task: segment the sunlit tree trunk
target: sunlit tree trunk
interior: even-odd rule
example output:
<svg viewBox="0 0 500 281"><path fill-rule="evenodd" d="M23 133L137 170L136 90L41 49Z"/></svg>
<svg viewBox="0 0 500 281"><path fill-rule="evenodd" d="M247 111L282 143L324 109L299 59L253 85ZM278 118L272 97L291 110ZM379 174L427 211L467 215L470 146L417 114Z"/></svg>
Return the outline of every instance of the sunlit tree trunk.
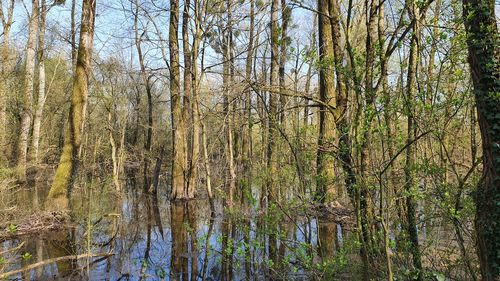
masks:
<svg viewBox="0 0 500 281"><path fill-rule="evenodd" d="M189 198L185 188L186 182L185 178L187 170L185 145L186 139L185 126L182 114L182 102L180 90L180 73L178 35L179 13L179 0L171 0L170 3L169 41L170 71L170 85L171 107L172 141L172 151L171 164L172 168L171 177L171 186L172 190L171 197L172 200L179 199L184 199Z"/></svg>
<svg viewBox="0 0 500 281"><path fill-rule="evenodd" d="M193 83L193 78L194 68L196 68L196 57L194 57L194 45L199 43L194 42L195 40L199 40L196 34L194 34L193 47L190 49L189 38L189 24L190 16L189 11L190 5L190 0L185 0L184 5L182 25L182 36L184 63L184 88L183 111L183 118L187 126L186 134L187 140L185 143L187 162L188 163L186 179L186 192L189 198L193 198L195 194L197 179L197 167L199 156L199 127L195 115L196 115L195 104L196 103L195 94L196 87Z"/></svg>
<svg viewBox="0 0 500 281"><path fill-rule="evenodd" d="M227 201L228 204L233 204L235 189L236 191L236 178L234 154L233 122L234 124L233 115L234 102L231 88L233 85L233 72L234 64L232 50L233 45L232 12L233 5L232 4L232 0L227 0L226 4L227 16L227 23L226 30L224 33L223 47L222 48L223 54L222 58L223 62L223 83L224 99L223 103L225 142L225 152L227 167L226 175L229 194L229 197Z"/></svg>
<svg viewBox="0 0 500 281"><path fill-rule="evenodd" d="M195 0L194 4L195 24L195 35L193 40L192 53L193 62L192 63L192 73L193 89L192 106L193 122L192 127L193 137L193 141L192 145L193 149L192 160L194 164L193 170L190 175L191 177L190 182L196 184L198 174L196 165L200 156L200 137L203 150L203 165L205 172L207 192L209 198L212 203L213 197L211 183L211 175L206 136L206 130L200 118L199 99L201 77L199 77L198 64L199 49L202 38L202 19L206 12L207 6L202 0ZM194 192L197 185L193 185L192 189Z"/></svg>
<svg viewBox="0 0 500 281"><path fill-rule="evenodd" d="M470 65L478 116L477 120L480 128L483 147L483 174L475 195L476 209L476 215L475 226L477 234L477 247L481 270L482 280L497 280L500 276L500 256L498 252L500 248L500 210L499 206L500 198L500 79L500 37L498 31L497 18L495 14L495 0L463 0L463 14L467 37L467 42L469 55L468 60Z"/></svg>
<svg viewBox="0 0 500 281"><path fill-rule="evenodd" d="M29 22L28 31L28 37L26 55L26 64L24 82L24 87L23 106L21 116L21 120L17 152L17 162L18 176L21 181L24 181L26 177L26 170L29 136L31 127L33 103L34 81L36 54L36 41L38 28L39 12L39 4L38 0L32 0L32 10Z"/></svg>
<svg viewBox="0 0 500 281"><path fill-rule="evenodd" d="M77 60L77 52L78 52L76 44L76 35L77 31L76 24L76 2L79 0L72 0L71 3L71 21L70 26L71 24L71 31L70 29L71 35L71 58L73 68L76 64Z"/></svg>
<svg viewBox="0 0 500 281"><path fill-rule="evenodd" d="M62 204L66 204L65 199L70 193L72 183L77 171L78 161L78 154L81 144L82 131L84 126L87 101L89 78L91 74L91 60L93 44L96 0L83 0L82 15L79 44L76 67L73 79L72 93L69 117L69 125L66 130L63 151L61 155L55 176L48 196L53 199L62 199Z"/></svg>
<svg viewBox="0 0 500 281"><path fill-rule="evenodd" d="M46 99L46 91L45 54L45 32L46 26L45 26L47 10L46 4L46 0L41 0L40 15L38 48L38 70L39 74L38 79L38 100L36 105L34 118L33 123L33 131L31 149L31 159L35 164L38 163L39 150L40 134L41 123L43 115L43 111Z"/></svg>

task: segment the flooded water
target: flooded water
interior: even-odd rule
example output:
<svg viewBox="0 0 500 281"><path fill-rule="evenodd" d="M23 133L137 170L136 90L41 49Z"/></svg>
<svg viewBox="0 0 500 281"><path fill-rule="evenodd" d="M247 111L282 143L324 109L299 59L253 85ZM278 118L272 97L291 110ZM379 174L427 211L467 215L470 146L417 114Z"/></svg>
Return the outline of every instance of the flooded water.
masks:
<svg viewBox="0 0 500 281"><path fill-rule="evenodd" d="M318 279L325 274L321 266L322 262L337 260L342 267L342 256L333 253L339 253L346 241L346 231L341 225L330 222L320 222L317 218L305 216L291 220L286 215L270 218L253 205L238 205L231 209L224 208L221 202L215 204L215 211L211 210L208 200L195 200L187 202L169 203L166 187L161 188L158 196L141 193L142 186L129 181L123 193L117 194L106 184L88 184L75 188L71 203L72 227L62 230L21 237L1 242L0 252L5 253L0 268L0 272L8 272L51 259L65 258L10 276L9 279L26 280L245 280L266 280L271 276L275 279L306 280ZM9 195L2 195L3 208L11 213L2 217L2 227L8 227L5 223L24 213L40 212L47 208L45 201L48 191L46 184L36 184L35 187L11 190ZM6 252L22 243L25 243L18 251Z"/></svg>

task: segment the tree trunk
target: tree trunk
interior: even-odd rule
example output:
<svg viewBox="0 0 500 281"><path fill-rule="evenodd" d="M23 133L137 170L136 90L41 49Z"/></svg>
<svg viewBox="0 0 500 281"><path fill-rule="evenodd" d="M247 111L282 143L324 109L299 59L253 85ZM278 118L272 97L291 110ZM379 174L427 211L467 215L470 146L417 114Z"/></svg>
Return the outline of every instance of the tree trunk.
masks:
<svg viewBox="0 0 500 281"><path fill-rule="evenodd" d="M410 12L413 22L413 33L411 38L408 62L408 73L406 95L406 105L407 123L406 158L404 170L405 174L405 190L407 194L406 199L407 216L406 229L408 233L410 242L410 250L413 260L413 265L417 273L417 280L423 280L423 275L420 249L419 246L418 235L416 223L416 214L415 191L416 193L414 174L413 170L415 153L414 145L412 145L414 137L416 137L416 126L414 118L414 102L416 98L415 94L417 74L417 68L419 60L418 48L419 32L419 11L415 3L411 3Z"/></svg>
<svg viewBox="0 0 500 281"><path fill-rule="evenodd" d="M195 194L197 178L197 164L199 156L199 130L195 131L199 127L194 125L195 117L195 105L194 92L195 88L193 85L193 70L197 64L192 62L197 58L192 56L195 42L193 42L193 49L190 48L189 39L189 22L190 16L189 14L190 0L185 0L184 4L182 26L182 38L184 62L184 84L183 115L186 125L189 125L189 129L186 133L187 140L185 143L186 155L188 164L187 169L185 188L189 198L194 198ZM198 40L197 38L192 41Z"/></svg>
<svg viewBox="0 0 500 281"><path fill-rule="evenodd" d="M195 16L195 35L193 40L192 53L192 75L193 91L192 102L191 102L193 118L192 131L193 138L192 143L192 161L193 169L190 175L191 176L190 181L193 185L190 190L194 193L196 188L198 174L197 165L200 155L200 137L202 137L203 155L204 160L203 163L206 176L206 181L207 191L210 201L213 199L211 185L210 166L208 155L206 136L205 128L200 119L199 102L199 95L201 78L199 78L197 60L198 62L199 48L202 38L202 19L206 12L207 6L202 4L200 0L195 0L194 6L195 10L194 12Z"/></svg>
<svg viewBox="0 0 500 281"><path fill-rule="evenodd" d="M319 41L319 59L320 63L319 76L319 98L322 103L319 108L319 128L317 154L317 165L316 200L323 203L331 200L336 197L336 190L334 186L335 178L335 160L331 152L336 135L334 117L330 109L325 106L325 104L335 108L336 104L334 73L334 53L331 22L329 18L330 12L331 0L318 0L318 10L322 13L318 15Z"/></svg>
<svg viewBox="0 0 500 281"><path fill-rule="evenodd" d="M179 0L171 0L170 3L169 41L170 71L170 85L171 107L172 137L172 151L171 164L172 168L171 177L171 186L172 190L171 197L172 200L181 199L189 198L185 191L185 179L187 168L185 145L186 140L185 125L182 114L182 109L180 89L180 70L179 57L178 34L179 12Z"/></svg>
<svg viewBox="0 0 500 281"><path fill-rule="evenodd" d="M66 130L63 150L53 182L48 196L53 199L62 199L64 204L65 198L70 195L72 182L77 171L78 161L78 154L81 144L82 131L84 126L87 101L89 78L91 74L91 60L93 44L96 0L83 0L80 36L76 67L73 79L72 93L69 117L69 125Z"/></svg>
<svg viewBox="0 0 500 281"><path fill-rule="evenodd" d="M463 14L467 37L467 42L469 55L468 60L470 65L477 109L478 119L483 146L483 174L482 179L477 188L475 199L476 205L476 215L475 224L477 235L477 247L481 270L482 280L498 280L500 273L500 256L498 252L500 248L500 210L499 206L500 198L500 124L500 47L498 30L495 13L495 4L493 0L463 0Z"/></svg>
<svg viewBox="0 0 500 281"><path fill-rule="evenodd" d="M8 143L6 142L8 133L7 128L7 114L6 110L7 102L7 96L9 84L10 76L12 71L12 64L10 56L10 47L9 43L10 39L10 30L12 25L15 0L11 0L7 8L7 17L5 14L3 8L2 1L0 1L0 18L2 22L3 30L3 43L1 49L1 61L2 63L0 81L0 164L4 164L8 159L8 150L7 152Z"/></svg>
<svg viewBox="0 0 500 281"><path fill-rule="evenodd" d="M287 58L289 41L288 35L287 35L289 23L291 19L291 8L287 7L286 0L281 0L281 36L280 40L279 69L279 83L280 95L279 102L280 106L279 111L279 122L286 131L286 120L285 109L287 101L287 97L283 94L286 92L285 67L287 62Z"/></svg>
<svg viewBox="0 0 500 281"><path fill-rule="evenodd" d="M223 43L223 78L224 100L224 113L225 135L225 150L227 166L228 168L226 177L229 190L229 196L228 201L229 205L233 204L234 194L236 187L236 179L234 155L233 134L233 106L232 93L231 89L233 80L233 72L234 64L232 52L233 43L232 24L232 0L227 0L227 25Z"/></svg>
<svg viewBox="0 0 500 281"><path fill-rule="evenodd" d="M38 58L39 75L38 79L39 84L38 89L39 94L34 116L33 127L31 158L30 160L37 164L39 160L38 158L39 154L40 131L44 107L46 99L46 91L45 87L46 83L45 62L45 35L47 7L46 6L46 0L41 0L40 21L39 27Z"/></svg>
<svg viewBox="0 0 500 281"><path fill-rule="evenodd" d="M26 54L26 69L24 81L24 96L20 128L19 141L18 139L17 164L17 170L19 179L23 182L26 178L26 170L28 146L28 142L32 119L33 95L34 77L36 54L36 39L38 27L39 14L39 5L38 0L32 0L32 10L29 22L27 47Z"/></svg>
<svg viewBox="0 0 500 281"><path fill-rule="evenodd" d="M252 103L252 88L248 86L245 94L244 115L246 118L246 123L243 129L242 140L242 164L245 181L242 192L250 192L251 188L252 162L252 115L251 111ZM252 68L254 49L255 2L254 0L250 0L249 24L249 28L246 63L245 66L245 79L247 84L250 84L252 79Z"/></svg>

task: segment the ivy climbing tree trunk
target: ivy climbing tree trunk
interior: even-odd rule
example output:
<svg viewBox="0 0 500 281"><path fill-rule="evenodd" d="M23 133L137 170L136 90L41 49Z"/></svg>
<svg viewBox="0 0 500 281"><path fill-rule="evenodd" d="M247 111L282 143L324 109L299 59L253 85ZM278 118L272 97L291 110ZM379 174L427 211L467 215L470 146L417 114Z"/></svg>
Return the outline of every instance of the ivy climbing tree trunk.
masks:
<svg viewBox="0 0 500 281"><path fill-rule="evenodd" d="M78 154L81 144L82 131L84 126L87 101L89 78L91 74L91 60L93 45L94 29L96 5L96 0L84 0L82 7L82 14L79 43L76 66L73 81L71 101L69 117L69 125L66 130L63 151L61 155L57 169L49 194L49 198L58 200L56 202L67 206L67 202L66 198L70 195L72 183L76 173L78 165Z"/></svg>
<svg viewBox="0 0 500 281"><path fill-rule="evenodd" d="M415 197L415 172L413 171L415 163L415 149L413 144L412 146L413 141L416 136L417 128L415 122L415 104L416 96L415 92L417 80L417 68L419 61L419 52L418 48L419 32L419 13L417 5L414 1L410 1L410 14L413 21L413 33L411 37L408 64L408 69L406 95L406 102L405 109L407 116L407 124L406 157L404 170L405 176L406 208L406 230L409 236L410 250L413 260L413 265L417 273L417 280L423 280L423 273L417 228L416 206Z"/></svg>
<svg viewBox="0 0 500 281"><path fill-rule="evenodd" d="M467 42L469 55L468 60L470 65L478 118L483 147L483 174L475 195L476 209L475 225L477 234L477 247L481 270L482 280L490 281L497 280L500 276L500 206L500 91L500 46L498 30L495 13L495 0L463 0L463 14L467 37Z"/></svg>

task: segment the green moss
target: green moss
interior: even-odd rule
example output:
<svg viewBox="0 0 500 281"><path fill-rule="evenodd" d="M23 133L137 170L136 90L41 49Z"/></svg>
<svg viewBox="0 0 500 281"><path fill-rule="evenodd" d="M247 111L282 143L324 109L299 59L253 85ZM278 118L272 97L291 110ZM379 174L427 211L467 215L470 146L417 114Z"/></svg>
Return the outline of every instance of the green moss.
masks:
<svg viewBox="0 0 500 281"><path fill-rule="evenodd" d="M49 193L49 198L53 198L66 197L67 195L68 189L71 179L73 166L72 159L73 149L71 143L66 143L64 147L56 173Z"/></svg>

